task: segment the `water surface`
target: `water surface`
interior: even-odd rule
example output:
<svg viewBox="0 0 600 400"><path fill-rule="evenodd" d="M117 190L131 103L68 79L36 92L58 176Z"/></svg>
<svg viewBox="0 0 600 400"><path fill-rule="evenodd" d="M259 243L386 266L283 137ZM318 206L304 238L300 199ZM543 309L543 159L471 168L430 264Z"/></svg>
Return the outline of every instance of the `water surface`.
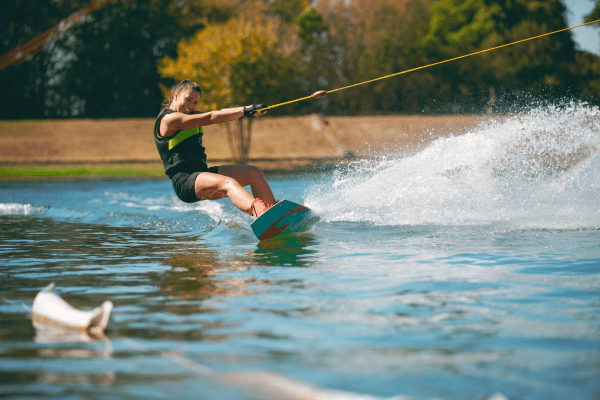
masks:
<svg viewBox="0 0 600 400"><path fill-rule="evenodd" d="M322 173L268 176L277 197L305 203L323 217L310 234L258 244L250 229L251 218L235 209L227 200L189 205L176 200L169 180L80 181L9 183L0 185L0 396L7 398L182 399L320 398L329 399L593 399L600 393L600 158L599 109L583 104L541 108L482 126L465 135L438 140L418 154L365 160ZM33 327L29 311L36 293L53 281L56 292L76 307L88 309L110 299L115 305L105 338L54 336Z"/></svg>

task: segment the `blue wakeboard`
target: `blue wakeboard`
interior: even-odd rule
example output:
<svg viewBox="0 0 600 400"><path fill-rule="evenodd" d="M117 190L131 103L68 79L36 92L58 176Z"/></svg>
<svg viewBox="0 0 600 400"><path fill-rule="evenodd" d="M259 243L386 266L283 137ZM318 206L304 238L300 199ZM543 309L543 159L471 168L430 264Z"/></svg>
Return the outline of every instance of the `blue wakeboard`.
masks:
<svg viewBox="0 0 600 400"><path fill-rule="evenodd" d="M320 217L307 207L297 203L287 200L281 200L258 218L250 225L257 238L261 241L307 231L317 222L319 221Z"/></svg>

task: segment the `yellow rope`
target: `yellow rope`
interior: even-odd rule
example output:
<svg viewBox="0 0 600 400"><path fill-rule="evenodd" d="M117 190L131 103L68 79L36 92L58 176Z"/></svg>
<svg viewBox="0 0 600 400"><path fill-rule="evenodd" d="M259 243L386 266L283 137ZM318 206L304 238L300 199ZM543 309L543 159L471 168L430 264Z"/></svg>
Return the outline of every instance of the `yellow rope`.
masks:
<svg viewBox="0 0 600 400"><path fill-rule="evenodd" d="M475 55L513 45L535 39L584 26L598 22L600 22L600 19L597 20L547 33L525 39L483 50L475 52L465 55L426 65L381 77L343 87L327 91L327 93L331 93L373 82L404 74L449 62ZM263 109L259 110L259 112L289 104L313 98L313 95L309 96L286 102L267 107Z"/></svg>

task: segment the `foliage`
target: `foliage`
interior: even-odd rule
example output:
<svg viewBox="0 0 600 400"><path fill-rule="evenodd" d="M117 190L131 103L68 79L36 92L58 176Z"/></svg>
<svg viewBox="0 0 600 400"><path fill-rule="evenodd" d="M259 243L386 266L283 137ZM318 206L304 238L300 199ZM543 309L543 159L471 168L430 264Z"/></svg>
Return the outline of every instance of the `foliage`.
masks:
<svg viewBox="0 0 600 400"><path fill-rule="evenodd" d="M165 89L184 77L197 80L204 90L204 108L211 109L261 102L276 104L309 95L318 89L331 90L538 35L566 27L564 6L561 0L532 1L526 0L312 0L111 0L108 6L87 16L86 20L46 45L45 50L25 62L0 71L0 83L8 100L0 110L1 119L73 117L102 118L156 116ZM304 101L268 111L270 115L313 113L339 114L432 113L480 113L491 107L499 111L524 94L541 93L550 101L563 97L584 97L594 103L600 102L600 57L576 50L570 32L565 32L337 92L317 101ZM14 0L0 14L1 50L3 55L58 23L85 4L87 0ZM600 0L586 20L600 19Z"/></svg>
<svg viewBox="0 0 600 400"><path fill-rule="evenodd" d="M108 7L96 17L94 22L82 26L79 35L82 39L77 62L70 68L74 79L66 82L62 86L67 92L76 92L93 93L93 96L87 96L85 114L91 117L141 116L156 116L162 95L157 84L161 79L156 67L159 60L167 54L173 54L177 42L204 26L205 19L228 19L231 15L231 10L208 5L199 0L172 0L166 3L154 0L117 0L113 7ZM102 90L98 90L99 81L102 85Z"/></svg>
<svg viewBox="0 0 600 400"><path fill-rule="evenodd" d="M270 18L260 21L250 21L243 18L235 18L222 25L209 25L189 40L180 42L178 46L176 59L168 56L162 59L159 69L161 75L179 81L187 78L196 81L201 87L203 94L198 106L200 110L210 111L235 105L248 105L254 103L262 103L265 97L272 101L282 100L284 95L295 94L293 79L296 68L293 61L285 57L279 50L278 23ZM250 148L251 120L249 119L244 127L243 120L238 120L238 132L229 134L231 149L239 162L245 162Z"/></svg>
<svg viewBox="0 0 600 400"><path fill-rule="evenodd" d="M71 13L72 8L79 8L82 4L78 1L68 2L64 1L48 2L48 4L42 4L37 0L12 0L10 6L4 6L0 16L0 54L4 54L25 43L57 24ZM45 53L39 53L22 64L14 65L0 71L0 86L3 90L3 96L6 100L0 108L0 118L35 118L43 115L38 112L44 108L44 97L43 82L46 78L46 66L49 61L49 55Z"/></svg>
<svg viewBox="0 0 600 400"><path fill-rule="evenodd" d="M310 6L309 0L273 0L270 4L267 10L267 13L274 16L279 18L283 22L289 24L293 24L294 22L303 11Z"/></svg>
<svg viewBox="0 0 600 400"><path fill-rule="evenodd" d="M242 104L259 103L267 94L272 101L281 98L282 89L286 87L286 82L293 78L294 64L280 53L278 47L279 42L277 34L278 24L272 20L266 20L261 23L252 22L243 18L235 18L222 25L208 25L189 40L180 42L177 49L177 57L164 56L159 66L161 77L172 78L176 81L191 79L198 82L203 92L198 109L211 110ZM290 90L292 85L288 83Z"/></svg>
<svg viewBox="0 0 600 400"><path fill-rule="evenodd" d="M53 117L84 116L94 118L121 117L144 117L155 116L163 95L157 85L160 80L156 65L165 54L173 54L178 41L201 28L207 20L223 21L233 16L233 7L200 0L112 0L108 6L88 16L86 21L45 46L47 50L26 63L10 67L0 72L3 89L14 95L10 110L2 109L0 118ZM9 7L15 21L8 30L15 33L3 42L8 50L52 26L82 5L78 0L42 2L29 0L16 0L15 8ZM33 20L31 16L39 14L43 16L50 16L48 23L41 18ZM32 32L20 39L24 32ZM18 94L24 90L26 95Z"/></svg>
<svg viewBox="0 0 600 400"><path fill-rule="evenodd" d="M441 94L446 100L448 109L466 112L480 112L489 105L488 100L491 92L501 99L507 100L528 93L540 92L550 100L578 92L578 79L573 73L575 69L575 48L569 32L541 38L468 58L444 66L446 77L441 77ZM566 12L564 5L558 0L535 2L524 0L448 0L432 5L432 18L429 30L424 42L431 58L436 61L459 56L528 38L567 27L564 16Z"/></svg>
<svg viewBox="0 0 600 400"><path fill-rule="evenodd" d="M297 22L299 28L298 33L298 37L306 46L314 45L323 40L323 34L328 33L328 28L324 21L323 17L313 8L309 7L298 17Z"/></svg>
<svg viewBox="0 0 600 400"><path fill-rule="evenodd" d="M461 54L466 54L478 49L481 43L496 30L496 22L493 18L501 12L499 4L486 5L482 0L447 0L432 4L432 15L428 33L423 40L422 45L432 52L438 53L440 59L444 59Z"/></svg>
<svg viewBox="0 0 600 400"><path fill-rule="evenodd" d="M347 86L422 65L425 60L419 47L429 21L428 2L423 0L369 0L349 2L323 1L318 2L316 9L322 15L328 28L327 35L322 35L321 48L304 47L303 51L309 54L308 59L312 61L308 69L311 73L318 72L312 83L314 88L327 89ZM408 78L395 78L346 90L335 94L335 101L326 98L322 112L338 114L409 112L417 112L422 105L419 97L431 90L421 84L430 81L430 74L425 74L423 80L418 82Z"/></svg>
<svg viewBox="0 0 600 400"><path fill-rule="evenodd" d="M590 14L585 17L585 22L591 22L600 19L600 0L597 0L594 8Z"/></svg>

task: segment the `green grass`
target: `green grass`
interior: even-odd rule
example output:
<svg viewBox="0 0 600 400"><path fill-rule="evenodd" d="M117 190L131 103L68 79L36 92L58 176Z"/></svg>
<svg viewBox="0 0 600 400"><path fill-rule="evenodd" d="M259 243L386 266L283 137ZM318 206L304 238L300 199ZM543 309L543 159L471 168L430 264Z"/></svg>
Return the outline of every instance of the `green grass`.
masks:
<svg viewBox="0 0 600 400"><path fill-rule="evenodd" d="M166 177L164 170L160 164L153 163L141 164L118 164L114 165L102 164L68 165L2 165L0 169L0 180L20 180L43 179L61 179L65 178L78 179L113 178L140 177Z"/></svg>

